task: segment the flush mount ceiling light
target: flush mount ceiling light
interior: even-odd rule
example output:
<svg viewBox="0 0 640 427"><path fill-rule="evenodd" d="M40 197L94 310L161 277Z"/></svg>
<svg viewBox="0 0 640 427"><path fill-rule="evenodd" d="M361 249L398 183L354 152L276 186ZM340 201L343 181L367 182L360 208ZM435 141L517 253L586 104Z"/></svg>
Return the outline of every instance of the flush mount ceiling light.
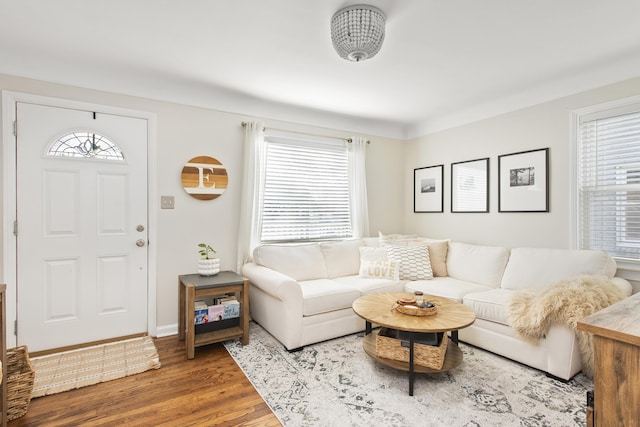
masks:
<svg viewBox="0 0 640 427"><path fill-rule="evenodd" d="M385 16L381 10L375 7L367 5L352 5L344 8L335 13L331 21L331 36L334 48L341 57L348 60L356 62L362 61L373 57L378 53L383 43L385 32Z"/></svg>

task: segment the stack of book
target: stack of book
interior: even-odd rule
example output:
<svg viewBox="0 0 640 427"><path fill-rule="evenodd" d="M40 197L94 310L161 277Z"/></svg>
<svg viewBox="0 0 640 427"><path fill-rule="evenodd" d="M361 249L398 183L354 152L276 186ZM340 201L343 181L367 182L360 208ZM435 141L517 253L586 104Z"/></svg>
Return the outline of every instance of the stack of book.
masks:
<svg viewBox="0 0 640 427"><path fill-rule="evenodd" d="M208 307L204 300L195 300L195 324L202 324L208 322Z"/></svg>
<svg viewBox="0 0 640 427"><path fill-rule="evenodd" d="M225 296L215 297L210 305L204 300L195 300L195 325L235 318L240 317L240 304L235 296L223 295Z"/></svg>
<svg viewBox="0 0 640 427"><path fill-rule="evenodd" d="M223 305L223 319L227 319L236 318L240 316L240 304L237 300L235 296L232 296L218 299L218 304Z"/></svg>

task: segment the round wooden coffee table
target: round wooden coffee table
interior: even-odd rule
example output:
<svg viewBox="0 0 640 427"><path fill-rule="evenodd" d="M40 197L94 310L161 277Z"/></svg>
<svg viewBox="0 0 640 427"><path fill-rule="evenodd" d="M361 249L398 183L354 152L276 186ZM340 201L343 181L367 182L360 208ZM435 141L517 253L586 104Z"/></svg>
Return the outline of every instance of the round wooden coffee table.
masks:
<svg viewBox="0 0 640 427"><path fill-rule="evenodd" d="M475 320L475 314L471 309L460 303L446 298L428 295L424 295L425 301L436 301L439 309L435 315L427 316L414 316L401 313L393 308L397 300L412 296L410 293L380 293L362 296L355 301L352 306L355 313L366 321L366 328L363 346L366 353L379 363L392 368L409 372L409 395L413 395L414 373L430 373L447 371L459 365L462 360L462 353L457 344L458 340L457 331L472 324ZM409 333L412 338L413 333L424 333L451 332L451 338L446 351L443 365L441 369L435 369L413 364L414 342L413 338L410 339L409 348L410 357L408 362L399 361L380 357L376 354L376 336L378 331L372 332L372 324Z"/></svg>

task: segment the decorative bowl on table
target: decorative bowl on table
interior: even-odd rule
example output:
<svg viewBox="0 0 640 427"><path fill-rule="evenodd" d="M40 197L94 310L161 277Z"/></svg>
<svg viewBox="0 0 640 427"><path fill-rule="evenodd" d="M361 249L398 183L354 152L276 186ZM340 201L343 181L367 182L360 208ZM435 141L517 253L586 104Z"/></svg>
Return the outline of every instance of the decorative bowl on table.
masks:
<svg viewBox="0 0 640 427"><path fill-rule="evenodd" d="M437 312L438 303L434 301L426 301L420 306L417 305L415 301L411 304L403 304L401 301L403 300L398 300L393 308L397 311L403 314L415 316L426 316L435 315Z"/></svg>

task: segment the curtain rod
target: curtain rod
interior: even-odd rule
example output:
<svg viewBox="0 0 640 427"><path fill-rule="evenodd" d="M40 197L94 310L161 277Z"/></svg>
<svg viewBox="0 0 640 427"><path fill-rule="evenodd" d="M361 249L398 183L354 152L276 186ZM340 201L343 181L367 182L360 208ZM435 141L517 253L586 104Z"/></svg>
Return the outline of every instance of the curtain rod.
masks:
<svg viewBox="0 0 640 427"><path fill-rule="evenodd" d="M352 138L344 138L332 136L321 135L302 132L286 130L287 129L269 128L265 126L264 128L263 126L263 131L265 131L269 129L274 131L278 131L296 134L328 138L337 139L345 141L348 143L352 143L353 142ZM246 127L247 123L248 122L242 121L241 123L242 127ZM369 139L365 142L370 145L370 143Z"/></svg>

